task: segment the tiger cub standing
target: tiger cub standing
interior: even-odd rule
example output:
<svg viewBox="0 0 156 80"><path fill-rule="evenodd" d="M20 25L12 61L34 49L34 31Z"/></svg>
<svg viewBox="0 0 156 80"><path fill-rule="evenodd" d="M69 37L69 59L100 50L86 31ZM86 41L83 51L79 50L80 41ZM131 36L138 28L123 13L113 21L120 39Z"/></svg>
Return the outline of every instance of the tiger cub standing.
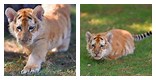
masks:
<svg viewBox="0 0 156 80"><path fill-rule="evenodd" d="M121 58L119 57L125 56L129 54L132 54L133 53L135 48L134 43L134 41L138 41L143 39L151 35L152 35L152 31L144 33L144 34L137 35L133 35L127 31L125 30L118 29L114 29L112 30L111 30L107 32L95 34L91 34L90 32L86 32L87 48L87 49L93 59L94 58L95 60L106 59L111 60Z"/></svg>
<svg viewBox="0 0 156 80"><path fill-rule="evenodd" d="M41 6L37 6L33 9L28 8L20 9L20 10L16 12L15 10L11 8L7 8L5 11L5 13L8 19L9 25L9 30L12 35L16 38L18 43L20 43L23 47L28 49L29 51L30 49L31 54L30 54L26 65L21 72L21 74L38 73L41 68L41 63L45 61L45 57L48 51L50 51L53 49L57 49L57 51L66 51L68 48L70 41L71 24L70 19L70 5L64 4L52 4L54 5L48 4L44 4Z"/></svg>

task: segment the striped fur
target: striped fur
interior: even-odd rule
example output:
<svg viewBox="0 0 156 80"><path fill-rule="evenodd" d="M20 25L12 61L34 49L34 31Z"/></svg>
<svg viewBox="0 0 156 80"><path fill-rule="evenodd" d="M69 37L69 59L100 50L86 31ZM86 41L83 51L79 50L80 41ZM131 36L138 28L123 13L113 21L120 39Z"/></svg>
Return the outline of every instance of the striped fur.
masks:
<svg viewBox="0 0 156 80"><path fill-rule="evenodd" d="M133 35L135 41L139 41L144 39L152 35L152 31L148 31L150 32L142 33L144 34Z"/></svg>
<svg viewBox="0 0 156 80"><path fill-rule="evenodd" d="M98 60L103 59L107 59L111 60L113 59L117 59L123 56L125 56L129 54L132 54L134 52L135 48L134 44L134 40L139 40L137 39L141 40L151 35L152 33L153 32L149 32L139 35L132 36L132 34L125 30L118 29L114 29L106 32L101 33L93 34L89 32L86 32L87 49L93 59Z"/></svg>

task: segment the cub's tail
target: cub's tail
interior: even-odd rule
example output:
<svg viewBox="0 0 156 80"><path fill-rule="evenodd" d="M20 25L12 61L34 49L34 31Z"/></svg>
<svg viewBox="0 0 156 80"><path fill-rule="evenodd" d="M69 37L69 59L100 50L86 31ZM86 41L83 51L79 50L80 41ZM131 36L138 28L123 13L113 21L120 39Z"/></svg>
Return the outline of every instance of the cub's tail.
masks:
<svg viewBox="0 0 156 80"><path fill-rule="evenodd" d="M152 31L148 31L150 32L142 33L144 34L133 35L135 41L139 41L144 39L152 35Z"/></svg>

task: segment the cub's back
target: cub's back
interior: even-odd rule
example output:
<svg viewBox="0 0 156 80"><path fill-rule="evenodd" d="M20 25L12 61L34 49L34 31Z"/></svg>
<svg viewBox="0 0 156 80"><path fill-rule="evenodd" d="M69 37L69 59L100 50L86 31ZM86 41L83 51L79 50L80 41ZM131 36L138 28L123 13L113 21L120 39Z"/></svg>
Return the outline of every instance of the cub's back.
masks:
<svg viewBox="0 0 156 80"><path fill-rule="evenodd" d="M51 4L47 5L49 4L42 4L42 6L44 10L44 16L48 21L49 24L49 21L53 22L53 26L54 25L62 26L67 27L65 26L70 27L70 5L66 4L52 4L54 5Z"/></svg>
<svg viewBox="0 0 156 80"><path fill-rule="evenodd" d="M113 34L111 41L112 39L112 44L111 42L112 47L112 51L110 55L109 56L110 59L115 59L128 54L133 53L135 47L134 46L134 39L131 34L131 33L125 30L118 29L114 29L110 31L108 31L112 33L112 36Z"/></svg>
<svg viewBox="0 0 156 80"><path fill-rule="evenodd" d="M70 37L71 28L70 13L70 5L66 4L52 4L54 5L50 4L49 5L47 4L42 4L42 6L44 10L44 25L46 28L46 33L49 34L48 38L51 39L56 39L53 41L60 39L61 36L63 39L69 37Z"/></svg>
<svg viewBox="0 0 156 80"><path fill-rule="evenodd" d="M114 29L110 31L113 35L112 40L114 41L112 42L116 42L119 41L124 43L122 44L126 44L124 42L128 40L132 40L133 42L133 37L131 33L125 30L118 29Z"/></svg>

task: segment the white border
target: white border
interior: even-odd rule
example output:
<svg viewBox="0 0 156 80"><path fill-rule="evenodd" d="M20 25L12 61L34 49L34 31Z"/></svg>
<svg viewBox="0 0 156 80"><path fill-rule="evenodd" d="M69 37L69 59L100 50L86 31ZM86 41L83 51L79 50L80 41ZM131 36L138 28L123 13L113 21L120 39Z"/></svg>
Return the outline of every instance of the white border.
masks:
<svg viewBox="0 0 156 80"><path fill-rule="evenodd" d="M156 61L155 63L156 59L155 56L156 56L155 52L156 54L156 49L153 48L156 48L156 45L153 44L156 44L156 38L154 37L156 33L156 26L155 28L156 24L155 22L156 20L155 16L156 17L155 13L156 15L156 4L152 4L152 76L156 78Z"/></svg>
<svg viewBox="0 0 156 80"><path fill-rule="evenodd" d="M156 42L154 42L156 38L153 37L152 40L152 60L152 76L80 76L80 4L152 4L152 24L153 28L152 26L153 33L151 34L155 35L156 32L154 31L156 30L154 26L156 26L155 22L156 20L154 13L155 15L156 13L156 2L154 5L154 0L21 0L17 1L13 0L1 0L0 3L0 12L1 10L0 16L1 14L0 20L1 24L0 29L0 38L2 37L2 39L0 39L0 45L1 43L0 52L0 59L2 59L0 63L0 76L2 80L10 80L14 79L19 80L33 80L37 79L42 80L52 80L50 79L57 80L71 80L69 79L76 80L74 79L83 80L100 80L98 79L105 80L152 80L156 79L156 62L153 61L156 61L156 56L155 52L156 52L154 49ZM21 3L26 4L38 4L42 3L47 4L62 4L60 3L67 4L76 4L76 76L41 76L37 76L33 77L29 76L4 76L4 4L23 4Z"/></svg>
<svg viewBox="0 0 156 80"><path fill-rule="evenodd" d="M80 4L76 4L76 75L79 76L80 76Z"/></svg>
<svg viewBox="0 0 156 80"><path fill-rule="evenodd" d="M0 15L0 27L1 25L0 30L1 30L0 33L0 54L1 52L0 57L0 76L3 76L4 74L4 5L2 4L0 4L0 11L3 11L1 12L0 13L1 17ZM1 3L1 2L0 1L0 3Z"/></svg>

